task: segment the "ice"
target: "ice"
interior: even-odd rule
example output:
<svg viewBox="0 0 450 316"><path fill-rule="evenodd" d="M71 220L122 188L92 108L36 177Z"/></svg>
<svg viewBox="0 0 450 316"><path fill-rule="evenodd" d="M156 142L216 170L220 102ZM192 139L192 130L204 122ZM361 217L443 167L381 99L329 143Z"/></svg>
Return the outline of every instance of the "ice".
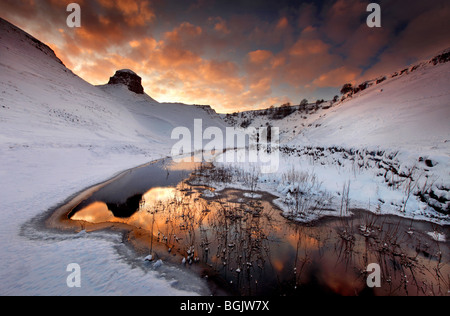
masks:
<svg viewBox="0 0 450 316"><path fill-rule="evenodd" d="M433 232L428 232L427 235L429 235L432 239L433 237L433 240L440 242L446 242L446 238L445 234L443 234L435 231Z"/></svg>
<svg viewBox="0 0 450 316"><path fill-rule="evenodd" d="M153 261L153 256L151 255L149 255L145 257L144 260L147 261Z"/></svg>

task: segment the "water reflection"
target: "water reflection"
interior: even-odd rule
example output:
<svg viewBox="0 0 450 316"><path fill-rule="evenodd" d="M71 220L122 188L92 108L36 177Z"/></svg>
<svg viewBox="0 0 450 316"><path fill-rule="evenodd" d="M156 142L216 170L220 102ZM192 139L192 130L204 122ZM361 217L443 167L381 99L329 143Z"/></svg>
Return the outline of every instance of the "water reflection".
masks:
<svg viewBox="0 0 450 316"><path fill-rule="evenodd" d="M313 226L293 224L283 217L270 201L272 197L262 192L262 198L252 199L245 196L243 191L229 190L213 194L214 189L206 186L192 186L185 180L176 186L154 187L143 193L136 209L130 211L131 215L126 218L117 217L108 207L108 203L96 201L77 211L70 219L92 223L117 222L128 224L133 229L147 232L150 237L146 242L149 251L160 257L161 248L156 249L156 245L163 246L165 252L171 254L167 259L191 269L201 266L202 275L215 275L222 280L230 292L245 295L297 295L301 294L378 295L446 295L449 288L448 244L434 242L424 233L428 224L403 220L394 217L369 215L365 213L350 219L325 219ZM382 269L382 289L369 289L366 285L366 268L369 263L379 263Z"/></svg>
<svg viewBox="0 0 450 316"><path fill-rule="evenodd" d="M95 202L74 214L72 217L73 220L84 221L96 224L97 223L107 222L111 222L116 220L114 215L108 208L107 204L103 202Z"/></svg>

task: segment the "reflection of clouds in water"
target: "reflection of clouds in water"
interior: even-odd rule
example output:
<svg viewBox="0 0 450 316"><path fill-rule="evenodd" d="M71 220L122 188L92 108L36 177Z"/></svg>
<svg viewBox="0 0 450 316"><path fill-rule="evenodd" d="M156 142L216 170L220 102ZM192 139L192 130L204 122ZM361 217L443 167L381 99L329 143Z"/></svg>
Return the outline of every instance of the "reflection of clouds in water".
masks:
<svg viewBox="0 0 450 316"><path fill-rule="evenodd" d="M366 285L363 278L359 278L357 274L352 273L350 269L345 269L345 267L337 265L329 261L324 261L322 264L322 268L317 276L319 282L324 286L332 290L333 293L344 296L353 296L357 293L360 293Z"/></svg>
<svg viewBox="0 0 450 316"><path fill-rule="evenodd" d="M142 209L147 209L156 205L161 202L162 203L168 202L176 197L177 189L172 187L162 188L156 187L158 188L153 188L148 191L144 194L142 199L144 203L143 204L141 208Z"/></svg>
<svg viewBox="0 0 450 316"><path fill-rule="evenodd" d="M160 227L164 225L166 220L163 216L156 216L153 218L152 212L156 210L160 212L165 210L171 202L178 201L178 189L171 187L156 187L158 188L153 188L148 191L143 195L139 211L135 213L128 219L127 218L127 223L138 228L142 228L151 231L153 219L155 219L156 223L156 227Z"/></svg>
<svg viewBox="0 0 450 316"><path fill-rule="evenodd" d="M145 193L143 196L139 211L134 214L129 218L125 218L123 219L115 217L113 213L108 208L107 204L103 202L95 202L91 204L74 214L71 219L74 220L84 221L96 224L107 222L118 222L131 224L137 227L145 227L149 220L149 216L148 211L152 210L161 203L165 204L175 199L177 190L174 188L168 187L166 188L153 188Z"/></svg>
<svg viewBox="0 0 450 316"><path fill-rule="evenodd" d="M286 236L286 240L290 243L292 247L297 248L295 247L301 246L303 250L304 249L313 250L318 250L324 242L321 243L318 239L305 233L303 234L299 232L298 234L289 234ZM283 228L279 228L281 232Z"/></svg>
<svg viewBox="0 0 450 316"><path fill-rule="evenodd" d="M202 164L198 162L194 162L193 157L188 157L190 158L186 158L185 157L186 161L182 160L184 161L176 162L172 161L164 164L165 169L169 171L175 171L192 170L200 166Z"/></svg>
<svg viewBox="0 0 450 316"><path fill-rule="evenodd" d="M352 227L360 227L365 221L364 217L347 219L345 228L353 238L349 244L340 234L344 222L338 220L326 221L321 224L309 226L293 224L287 221L278 210L274 210L270 202L256 199L239 190L228 190L221 192L220 198L204 199L206 193L213 193L214 189L204 186L192 187L183 181L176 187L161 187L153 188L143 194L140 209L129 218L125 219L116 218L103 202L95 202L75 214L71 219L99 223L105 222L124 223L152 233L157 242L164 244L173 251L193 261L197 258L237 286L242 293L265 293L265 288L256 288L256 280L261 284L266 283L269 287L281 280L301 284L315 283L326 291L342 295L353 295L362 291L365 287L364 276L358 271L364 271L366 262L378 262L380 258L377 243L371 244ZM387 252L388 263L383 267L388 275L408 274L408 279L419 276L413 272L398 270L403 264ZM430 286L435 285L432 273L420 276L420 280ZM398 277L395 281L396 294L403 294L402 278ZM249 275L252 284L239 283ZM390 288L379 289L381 294L390 293ZM402 247L402 251L414 255L408 247ZM442 273L446 274L449 268L443 265ZM190 258L188 249L194 249ZM389 231L388 222L384 228ZM406 228L411 223L405 222Z"/></svg>
<svg viewBox="0 0 450 316"><path fill-rule="evenodd" d="M92 223L99 223L106 222L115 221L115 218L112 212L108 208L106 204L102 202L95 202L93 203L74 214L71 219L76 220L84 221Z"/></svg>

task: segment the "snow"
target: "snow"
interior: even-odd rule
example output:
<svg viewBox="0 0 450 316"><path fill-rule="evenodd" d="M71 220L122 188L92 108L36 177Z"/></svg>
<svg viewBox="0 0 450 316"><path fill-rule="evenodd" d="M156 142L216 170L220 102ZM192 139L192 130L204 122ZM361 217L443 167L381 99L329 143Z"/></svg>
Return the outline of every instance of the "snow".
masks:
<svg viewBox="0 0 450 316"><path fill-rule="evenodd" d="M305 129L294 139L288 142L288 146L296 147L309 146L328 148L340 148L353 149L360 152L353 155L354 161L342 161L342 155L337 154L333 157L329 153L319 160L327 166L332 165L333 158L343 164L348 165L338 169L348 168L353 163L353 173L347 176L352 185L351 191L352 199L361 202L370 200L375 205L379 199L385 200L387 205L382 206L386 212L398 213L392 210L407 201L405 212L411 217L425 215L423 204L414 197L407 198L407 181L394 190L386 186L376 174L386 170L379 168L373 168L377 165L369 162L372 158L380 160L387 168L392 167L397 168L399 174L406 175L413 171L415 191L427 185L438 198L448 199L448 190L450 186L450 109L449 105L450 97L450 62L434 65L426 61L418 64L414 71L390 78L377 85L370 87L328 110L323 116L314 122L314 127ZM339 181L339 175L331 176L320 177L328 184L335 179ZM368 152L383 151L383 155L375 157ZM327 168L314 163L316 171ZM427 217L434 216L433 211L428 209ZM437 216L443 218L448 222L448 216ZM448 211L448 204L441 206ZM360 169L359 164L365 166ZM366 169L367 164L372 166ZM391 175L393 179L397 175ZM393 158L388 157L392 154Z"/></svg>
<svg viewBox="0 0 450 316"><path fill-rule="evenodd" d="M133 75L137 75L135 72L129 69L123 69L116 71L119 73L127 73Z"/></svg>
<svg viewBox="0 0 450 316"><path fill-rule="evenodd" d="M443 234L435 231L434 232L430 232L426 233L431 237L434 239L433 240L440 242L446 242L446 238L445 234Z"/></svg>
<svg viewBox="0 0 450 316"><path fill-rule="evenodd" d="M262 197L262 195L261 194L253 193L246 192L242 195L245 197L253 199L261 199Z"/></svg>
<svg viewBox="0 0 450 316"><path fill-rule="evenodd" d="M433 66L425 67L408 74L390 79L356 94L350 99L328 110L326 118L321 118L315 122L320 127L307 129L292 143L314 143L315 145L366 148L380 147L393 150L400 148L414 153L449 154L450 127L448 123L450 118L449 100L450 96L450 88L448 84L450 80L450 62Z"/></svg>
<svg viewBox="0 0 450 316"><path fill-rule="evenodd" d="M0 173L0 237L2 241L0 271L0 295L194 295L208 291L205 285L189 274L170 272L170 267L166 265L157 271L140 266L134 269L116 249L119 237L113 234L104 240L90 234L68 236L50 233L42 233L30 228L25 224L63 202L72 195L88 187L106 180L123 171L168 155L174 141L170 139L170 131L176 126L193 126L193 118L203 118L203 125L221 126L214 113L202 107L174 104L160 104L146 95L138 95L119 85L112 87L95 87L75 75L60 62L50 49L0 18ZM82 287L79 291L66 287L66 266L74 262L80 264L82 271ZM180 282L175 282L168 275L177 275Z"/></svg>
<svg viewBox="0 0 450 316"><path fill-rule="evenodd" d="M207 189L203 191L202 196L203 196L207 198L212 198L217 196L218 195L214 192L208 189Z"/></svg>
<svg viewBox="0 0 450 316"><path fill-rule="evenodd" d="M163 261L161 260L159 260L155 262L153 266L155 269L159 268L163 266Z"/></svg>
<svg viewBox="0 0 450 316"><path fill-rule="evenodd" d="M153 256L151 255L149 255L145 257L144 260L147 261L153 261Z"/></svg>
<svg viewBox="0 0 450 316"><path fill-rule="evenodd" d="M224 116L227 121L238 126L245 122L250 122L250 126L256 127L269 125L280 128L281 152L278 172L267 177L259 176L258 189L267 191L279 197L276 204L288 214L293 197L294 184L283 181L282 177L294 167L301 173L314 174L321 189L335 201L328 206L337 208L342 200L341 193L345 185L350 185L349 200L351 208L362 208L384 214L392 214L444 224L449 224L450 160L450 85L450 62L436 64L424 60L400 75L387 75L385 80L376 85L376 80L369 82L370 86L349 98L335 103L326 102L316 107L310 104L307 111L298 106L293 107L293 113L281 119L273 120L270 111L262 110ZM219 189L227 187L245 187L238 183L229 184L218 183L210 185ZM251 166L234 164L227 167L250 171ZM301 221L314 220L315 214L310 214ZM422 194L427 199L426 204L415 194ZM447 213L438 213L433 207L439 208Z"/></svg>

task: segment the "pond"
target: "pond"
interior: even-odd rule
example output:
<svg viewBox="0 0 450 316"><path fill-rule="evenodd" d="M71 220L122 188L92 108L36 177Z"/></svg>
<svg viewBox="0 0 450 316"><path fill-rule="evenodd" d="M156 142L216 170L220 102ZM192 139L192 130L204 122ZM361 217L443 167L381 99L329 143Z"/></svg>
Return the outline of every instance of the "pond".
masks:
<svg viewBox="0 0 450 316"><path fill-rule="evenodd" d="M152 265L161 262L179 266L196 274L210 283L212 293L248 296L269 295L448 295L450 274L448 242L437 242L428 233L438 233L449 236L449 228L393 216L376 215L363 210L352 210L353 216L349 218L328 217L309 224L297 224L282 216L282 212L272 203L276 197L264 192L256 194L244 190L228 189L218 192L212 187L192 184L199 167L197 163L174 164L169 160L162 160L131 170L103 184L89 189L55 212L48 222L49 226L76 231L93 231L105 229L117 229L124 232L124 239L138 254L151 255ZM370 263L377 263L381 269L381 287L369 288L366 282L368 275L367 268Z"/></svg>

